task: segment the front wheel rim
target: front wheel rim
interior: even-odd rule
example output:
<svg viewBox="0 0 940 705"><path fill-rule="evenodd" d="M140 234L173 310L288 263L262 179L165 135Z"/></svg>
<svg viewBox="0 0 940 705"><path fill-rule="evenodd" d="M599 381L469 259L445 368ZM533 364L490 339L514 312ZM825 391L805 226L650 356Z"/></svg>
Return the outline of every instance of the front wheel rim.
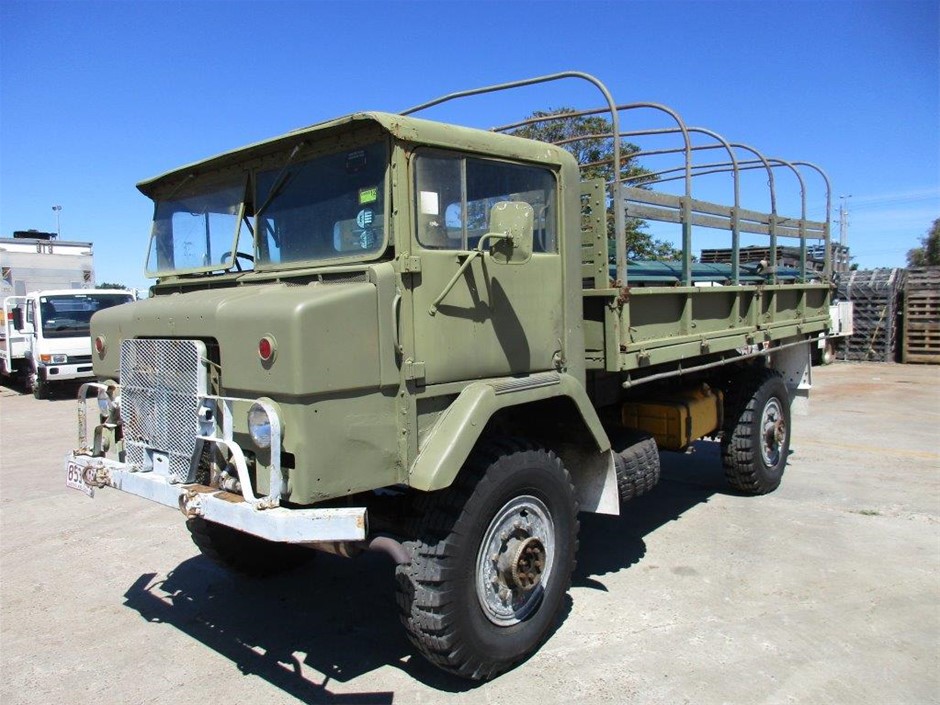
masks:
<svg viewBox="0 0 940 705"><path fill-rule="evenodd" d="M786 443L788 431L782 405L779 399L772 397L766 404L762 413L760 425L762 439L761 444L761 454L766 467L774 467L779 463L783 449Z"/></svg>
<svg viewBox="0 0 940 705"><path fill-rule="evenodd" d="M526 619L537 609L543 597L545 586L551 576L554 561L555 543L555 531L553 518L546 505L539 499L530 495L522 495L509 501L495 514L485 533L477 556L475 578L477 596L483 612L490 621L499 626L510 626Z"/></svg>

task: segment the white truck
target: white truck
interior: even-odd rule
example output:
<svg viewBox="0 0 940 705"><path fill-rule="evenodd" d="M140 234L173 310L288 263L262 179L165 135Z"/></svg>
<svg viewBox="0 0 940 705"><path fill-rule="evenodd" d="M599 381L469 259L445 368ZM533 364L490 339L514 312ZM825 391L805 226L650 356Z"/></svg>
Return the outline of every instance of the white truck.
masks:
<svg viewBox="0 0 940 705"><path fill-rule="evenodd" d="M3 299L4 334L0 341L0 372L8 376L20 376L28 385L37 399L49 397L52 386L69 381L91 378L93 374L90 332L90 319L95 312L134 300L134 294L128 290L110 289L91 289L87 290L48 290L35 292L26 296L10 296Z"/></svg>
<svg viewBox="0 0 940 705"><path fill-rule="evenodd" d="M0 301L3 318L0 327L0 376L20 377L39 399L47 396L53 383L92 377L89 319L95 311L135 299L133 292L116 289L95 289L92 242L59 241L54 234L31 230L15 232L13 238L0 238Z"/></svg>

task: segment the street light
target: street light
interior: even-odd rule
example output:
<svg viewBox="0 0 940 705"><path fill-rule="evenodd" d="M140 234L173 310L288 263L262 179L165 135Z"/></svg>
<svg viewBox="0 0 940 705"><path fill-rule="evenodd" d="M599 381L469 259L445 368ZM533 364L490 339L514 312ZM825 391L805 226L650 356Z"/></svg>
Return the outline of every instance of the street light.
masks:
<svg viewBox="0 0 940 705"><path fill-rule="evenodd" d="M56 222L56 237L58 238L60 235L60 219L59 215L62 209L62 205L53 205L52 208L55 214Z"/></svg>

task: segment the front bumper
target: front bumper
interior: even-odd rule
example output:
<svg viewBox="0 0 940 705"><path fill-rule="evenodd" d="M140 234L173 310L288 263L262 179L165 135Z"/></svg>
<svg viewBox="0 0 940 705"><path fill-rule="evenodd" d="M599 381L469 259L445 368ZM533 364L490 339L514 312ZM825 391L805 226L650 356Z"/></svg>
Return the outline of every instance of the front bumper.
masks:
<svg viewBox="0 0 940 705"><path fill-rule="evenodd" d="M194 396L189 411L197 428L187 428L192 435L186 448L178 445L174 453L149 447L145 439L125 440L125 447L133 450L107 457L109 442L105 440L107 428L116 428L115 424L102 423L95 428L93 444L88 444L86 400L91 391L111 395L119 388L89 381L81 386L78 396L78 448L65 457L66 485L92 496L96 488L111 487L180 510L189 518L198 517L272 541L305 544L363 541L369 532L366 507L316 508L294 509L280 506L281 499L286 497L286 484L282 475L279 454L274 452L269 470L268 494L259 497L255 493L243 451L233 437L234 404L259 404L267 413L271 422L271 447L280 448L281 423L273 402L228 398L201 393ZM225 452L239 481L240 494L196 483L196 476L192 468L206 443ZM135 434L176 428L163 424L163 419L172 413L160 409L133 427ZM168 432L160 444L169 444Z"/></svg>
<svg viewBox="0 0 940 705"><path fill-rule="evenodd" d="M40 364L37 369L37 373L43 381L48 382L64 381L89 378L93 376L93 366L91 362L86 363L72 364Z"/></svg>
<svg viewBox="0 0 940 705"><path fill-rule="evenodd" d="M93 496L95 488L110 487L174 508L178 508L188 517L200 517L271 541L298 544L311 544L327 542L364 541L368 532L367 512L365 507L336 508L290 509L279 506L260 508L240 495L197 484L175 484L154 471L134 472L121 462L73 451L65 457L67 485Z"/></svg>

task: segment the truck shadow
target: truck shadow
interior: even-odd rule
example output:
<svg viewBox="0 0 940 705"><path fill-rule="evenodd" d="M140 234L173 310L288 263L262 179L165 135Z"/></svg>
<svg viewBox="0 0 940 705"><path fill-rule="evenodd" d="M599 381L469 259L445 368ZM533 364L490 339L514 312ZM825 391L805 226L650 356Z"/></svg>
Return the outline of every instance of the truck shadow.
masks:
<svg viewBox="0 0 940 705"><path fill-rule="evenodd" d="M125 593L125 605L139 613L146 621L169 624L231 661L242 675L255 675L305 703L362 703L368 705L385 705L394 702L394 691L332 693L331 682L346 683L388 664L400 669L415 679L441 690L456 692L469 689L474 685L448 676L427 663L413 651L398 620L395 602L393 564L383 555L367 554L353 560L318 554L309 567L264 581L234 576L201 556L184 561L161 580L155 573L143 574Z"/></svg>
<svg viewBox="0 0 940 705"><path fill-rule="evenodd" d="M580 543L578 565L572 580L575 586L607 590L597 577L627 568L639 562L647 554L644 538L669 522L677 520L688 510L698 505L707 503L713 495L733 493L725 482L718 442L699 441L693 444L693 452L684 454L668 452L660 452L662 470L660 483L648 494L635 499L624 507L620 516L581 514Z"/></svg>
<svg viewBox="0 0 940 705"><path fill-rule="evenodd" d="M392 666L429 687L448 692L465 692L480 685L444 674L414 652L397 618L393 564L384 554L365 554L352 560L319 553L308 567L264 581L237 577L199 555L185 561L161 579L155 572L142 575L125 592L125 605L149 622L169 624L231 661L242 675L255 675L305 703L358 703L382 705L394 702L394 691L333 693L330 682L347 683L382 666ZM646 552L644 537L725 489L716 444L697 444L697 452L690 457L664 453L661 485L632 503L622 517L582 515L579 564L574 576L574 586L607 590L597 578L629 567L640 561ZM568 598L563 611L569 612L572 604Z"/></svg>

